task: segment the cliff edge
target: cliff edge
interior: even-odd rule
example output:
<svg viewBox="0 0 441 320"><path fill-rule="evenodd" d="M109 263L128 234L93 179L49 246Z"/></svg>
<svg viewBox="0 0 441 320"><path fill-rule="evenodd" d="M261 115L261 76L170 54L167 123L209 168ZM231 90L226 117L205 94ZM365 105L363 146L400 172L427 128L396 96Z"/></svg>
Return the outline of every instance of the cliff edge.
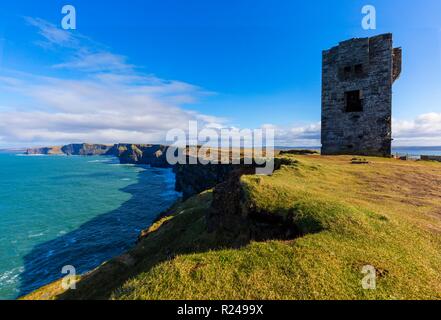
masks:
<svg viewBox="0 0 441 320"><path fill-rule="evenodd" d="M234 173L223 183L177 204L162 214L158 221L142 233L137 245L130 251L111 260L80 278L76 290L64 291L56 282L25 297L27 299L295 299L441 299L441 205L439 201L441 194L441 164L380 158L367 158L363 164L355 164L349 156L313 156L282 155L277 170L272 176L256 176L245 171ZM376 281L376 290L365 290L362 285L365 267L374 268Z"/></svg>

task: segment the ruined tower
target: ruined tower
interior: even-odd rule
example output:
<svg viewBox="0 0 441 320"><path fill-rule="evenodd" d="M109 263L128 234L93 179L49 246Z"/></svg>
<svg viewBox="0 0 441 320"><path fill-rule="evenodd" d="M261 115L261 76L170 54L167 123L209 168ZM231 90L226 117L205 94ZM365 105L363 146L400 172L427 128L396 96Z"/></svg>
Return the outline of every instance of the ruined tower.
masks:
<svg viewBox="0 0 441 320"><path fill-rule="evenodd" d="M337 154L352 154L372 156L387 156L391 154L392 83L399 77L401 70L401 48L393 48L392 34L384 34L375 37L353 39L342 42L337 46L323 52L322 85L322 154L326 155Z"/></svg>

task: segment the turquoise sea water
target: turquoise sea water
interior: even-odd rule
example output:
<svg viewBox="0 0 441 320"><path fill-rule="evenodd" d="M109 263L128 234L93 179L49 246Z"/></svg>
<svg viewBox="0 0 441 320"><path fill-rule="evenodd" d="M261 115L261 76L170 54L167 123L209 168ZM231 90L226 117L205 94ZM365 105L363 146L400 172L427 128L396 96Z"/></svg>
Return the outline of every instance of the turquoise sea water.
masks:
<svg viewBox="0 0 441 320"><path fill-rule="evenodd" d="M61 272L63 265L74 265L78 274L86 272L133 246L140 231L148 226L157 215L171 205L180 195L174 191L174 176L171 170L122 165L115 158L107 157L24 156L7 153L0 153L0 299L13 299L63 276Z"/></svg>

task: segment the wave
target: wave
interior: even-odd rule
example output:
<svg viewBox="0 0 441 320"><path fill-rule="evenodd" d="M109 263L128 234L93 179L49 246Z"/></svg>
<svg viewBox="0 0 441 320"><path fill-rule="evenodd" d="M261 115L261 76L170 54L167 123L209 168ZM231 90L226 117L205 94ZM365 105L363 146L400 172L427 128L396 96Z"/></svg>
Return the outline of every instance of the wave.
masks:
<svg viewBox="0 0 441 320"><path fill-rule="evenodd" d="M17 283L19 279L20 274L23 272L24 272L24 267L16 267L16 268L6 271L2 274L0 274L0 283L6 283L8 284Z"/></svg>
<svg viewBox="0 0 441 320"><path fill-rule="evenodd" d="M22 154L15 154L15 156L24 157L67 157L67 155L65 154L26 154L20 153Z"/></svg>
<svg viewBox="0 0 441 320"><path fill-rule="evenodd" d="M106 159L107 160L96 160L86 161L89 163L111 163L114 161L110 160Z"/></svg>
<svg viewBox="0 0 441 320"><path fill-rule="evenodd" d="M44 235L43 231L42 233L34 234L30 234L29 233L28 238L35 238L40 237Z"/></svg>
<svg viewBox="0 0 441 320"><path fill-rule="evenodd" d="M0 299L11 299L29 292L56 279L60 271L58 266L68 264L74 261L81 273L94 269L104 261L120 254L133 245L142 229L152 222L158 213L168 208L180 195L174 192L174 175L171 169L150 168L133 164L120 164L118 159L113 157L72 159L64 158L53 159L48 163L30 159L34 157L43 157L48 160L49 155L33 155L17 154L32 157L27 161L16 161L23 166L36 164L37 170L32 170L26 177L31 193L14 193L18 200L0 204L0 212L6 210L15 220L17 225L30 223L31 229L26 230L23 236L16 236L12 227L9 233L0 234L0 241L15 249L11 257L0 254ZM10 172L12 182L21 184L24 176ZM5 189L0 189L0 195L10 196ZM48 219L42 221L33 218L43 215ZM13 158L1 157L6 161L14 162ZM44 221L47 230L40 227ZM23 168L13 167L19 172ZM51 214L55 217L52 223ZM44 198L40 197L44 191ZM76 183L72 183L74 177Z"/></svg>

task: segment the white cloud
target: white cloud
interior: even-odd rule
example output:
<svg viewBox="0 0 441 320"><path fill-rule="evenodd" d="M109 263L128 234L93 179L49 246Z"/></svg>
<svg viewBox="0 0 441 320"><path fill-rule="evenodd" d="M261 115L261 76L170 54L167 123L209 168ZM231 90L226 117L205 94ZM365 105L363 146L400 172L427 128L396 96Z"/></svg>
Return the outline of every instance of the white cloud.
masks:
<svg viewBox="0 0 441 320"><path fill-rule="evenodd" d="M197 86L180 81L162 79L153 75L147 75L137 71L135 66L128 64L126 57L102 50L102 46L81 35L60 29L50 23L38 18L26 18L29 24L36 27L43 40L38 43L48 49L59 51L69 59L53 66L58 69L68 69L77 72L77 77L71 78L31 74L15 71L1 71L0 76L0 90L16 97L9 105L3 106L0 110L0 144L31 145L55 144L86 141L105 143L128 142L136 143L157 142L164 142L168 130L176 128L186 129L190 120L197 120L202 125L216 123L223 123L223 119L202 114L186 109L188 104L196 102L210 93Z"/></svg>
<svg viewBox="0 0 441 320"><path fill-rule="evenodd" d="M420 115L411 120L407 120L393 119L393 128L394 146L441 146L441 113L432 112ZM320 122L292 127L290 128L283 128L272 125L265 125L262 127L272 127L276 133L276 145L281 146L320 146Z"/></svg>
<svg viewBox="0 0 441 320"><path fill-rule="evenodd" d="M68 80L30 75L26 78L21 74L20 79L12 77L0 78L0 88L8 88L17 95L30 98L34 103L31 107L21 106L14 111L4 111L0 113L0 135L5 140L21 143L60 142L79 142L83 141L112 143L124 141L129 142L164 142L166 131L175 128L187 129L189 120L197 120L203 125L210 123L220 123L224 120L183 109L183 101L196 100L205 93L195 86L177 83L149 77L143 80L141 76L136 79L136 83L126 80L121 82L119 77L107 76L102 74L98 77L92 76L78 80ZM10 83L19 84L11 89Z"/></svg>
<svg viewBox="0 0 441 320"><path fill-rule="evenodd" d="M275 131L276 146L288 146L293 147L297 146L310 147L316 147L321 145L320 139L320 135L321 123L317 122L318 123L313 123L285 128L269 125L264 125L264 127L272 127Z"/></svg>
<svg viewBox="0 0 441 320"><path fill-rule="evenodd" d="M38 44L49 50L61 50L63 58L67 55L67 59L52 66L52 70L74 70L79 74L74 78L38 75L11 71L0 71L0 90L16 97L13 103L0 102L0 145L39 145L78 142L89 142L112 143L121 142L144 143L163 143L168 130L178 128L187 130L189 120L198 120L200 126L219 130L228 126L225 119L199 113L187 109L188 105L198 101L203 97L212 94L197 86L185 82L173 80L165 80L155 76L139 72L137 66L131 65L126 57L112 53L101 45L80 34L63 30L48 22L37 18L26 18L29 24L36 28L43 39ZM413 120L393 120L394 145L399 146L432 145L441 145L441 113L427 113L419 116ZM293 126L289 128L268 124L264 124L261 128L274 128L276 135L275 145L280 146L320 146L320 122Z"/></svg>
<svg viewBox="0 0 441 320"><path fill-rule="evenodd" d="M73 60L67 62L54 65L55 68L59 68L81 70L89 72L116 71L129 71L133 69L133 66L126 63L126 58L122 56L109 53L110 52L101 52L95 53L85 52L81 52L75 56Z"/></svg>
<svg viewBox="0 0 441 320"><path fill-rule="evenodd" d="M393 127L394 145L401 146L437 146L441 145L441 113L437 113L436 112L423 114L412 120L401 120L395 119L393 122Z"/></svg>
<svg viewBox="0 0 441 320"><path fill-rule="evenodd" d="M34 26L39 30L38 32L44 39L36 43L43 47L47 48L55 46L72 47L77 47L79 44L77 40L74 36L72 32L59 28L52 24L44 20L39 18L25 17L25 21L30 25Z"/></svg>
<svg viewBox="0 0 441 320"><path fill-rule="evenodd" d="M134 66L127 63L127 58L121 55L114 54L108 51L106 47L75 31L69 30L65 30L40 18L24 17L28 24L36 28L43 39L36 42L38 45L46 49L50 49L54 50L61 49L68 51L68 60L57 64L53 65L54 68L63 69L68 69L86 72L126 72L133 71Z"/></svg>

